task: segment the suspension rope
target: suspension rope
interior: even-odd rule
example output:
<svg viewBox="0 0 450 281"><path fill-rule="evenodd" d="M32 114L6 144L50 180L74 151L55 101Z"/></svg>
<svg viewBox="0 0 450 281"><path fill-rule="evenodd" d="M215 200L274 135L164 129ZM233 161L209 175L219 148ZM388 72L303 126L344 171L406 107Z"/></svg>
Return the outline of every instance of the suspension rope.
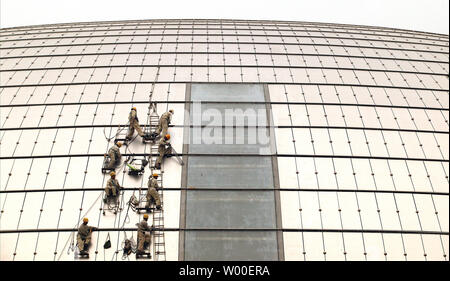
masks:
<svg viewBox="0 0 450 281"><path fill-rule="evenodd" d="M72 232L71 236L69 236L58 258L58 262L60 260L65 249L69 241L72 240L72 242L67 252L70 255L69 250L73 252L75 248L74 247L75 244L74 241L75 232ZM103 193L103 191L102 191L93 203L85 213L82 217L83 218L87 216L87 215L91 210L97 202L102 195ZM77 228L82 220L81 218L75 225L74 228Z"/></svg>

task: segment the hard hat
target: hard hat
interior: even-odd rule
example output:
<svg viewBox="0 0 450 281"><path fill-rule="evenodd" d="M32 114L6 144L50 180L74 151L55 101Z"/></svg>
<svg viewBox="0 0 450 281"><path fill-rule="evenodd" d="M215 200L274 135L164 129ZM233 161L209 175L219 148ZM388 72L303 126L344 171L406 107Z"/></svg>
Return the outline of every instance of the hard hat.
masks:
<svg viewBox="0 0 450 281"><path fill-rule="evenodd" d="M153 176L155 178L159 177L158 176L158 174L154 173Z"/></svg>
<svg viewBox="0 0 450 281"><path fill-rule="evenodd" d="M117 142L117 146L120 148L122 145L122 143L121 142Z"/></svg>
<svg viewBox="0 0 450 281"><path fill-rule="evenodd" d="M144 219L148 219L149 215L148 217L148 214L144 214L143 217Z"/></svg>
<svg viewBox="0 0 450 281"><path fill-rule="evenodd" d="M170 134L166 134L165 137L166 139L170 139Z"/></svg>
<svg viewBox="0 0 450 281"><path fill-rule="evenodd" d="M175 112L173 111L175 110L171 109L168 111L171 112L173 114Z"/></svg>
<svg viewBox="0 0 450 281"><path fill-rule="evenodd" d="M132 107L132 110L136 110L136 107Z"/></svg>
<svg viewBox="0 0 450 281"><path fill-rule="evenodd" d="M116 174L113 170L110 174L111 178L113 176L116 176Z"/></svg>
<svg viewBox="0 0 450 281"><path fill-rule="evenodd" d="M86 218L83 218L83 222L86 223L89 221L88 218L84 217Z"/></svg>

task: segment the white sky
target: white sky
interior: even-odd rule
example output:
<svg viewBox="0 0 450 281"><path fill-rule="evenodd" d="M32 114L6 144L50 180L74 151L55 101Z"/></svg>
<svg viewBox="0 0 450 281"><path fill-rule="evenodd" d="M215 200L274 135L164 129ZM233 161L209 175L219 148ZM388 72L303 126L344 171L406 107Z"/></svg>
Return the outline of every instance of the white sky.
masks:
<svg viewBox="0 0 450 281"><path fill-rule="evenodd" d="M40 0L0 0L1 15L0 22L1 27L74 22L93 21L151 19L167 18L172 19L192 18L203 19L250 19L288 20L355 24L398 28L449 34L449 0L270 0L158 0Z"/></svg>

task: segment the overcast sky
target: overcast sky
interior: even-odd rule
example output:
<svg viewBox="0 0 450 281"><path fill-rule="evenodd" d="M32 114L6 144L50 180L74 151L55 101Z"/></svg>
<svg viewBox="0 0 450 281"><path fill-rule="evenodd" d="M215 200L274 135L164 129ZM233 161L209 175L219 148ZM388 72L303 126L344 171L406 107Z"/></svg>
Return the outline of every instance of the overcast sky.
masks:
<svg viewBox="0 0 450 281"><path fill-rule="evenodd" d="M206 19L250 19L289 20L355 24L398 28L449 34L449 0L298 0L170 0L36 0L0 0L1 8L0 27L10 27L28 25L91 21L154 19L168 18L173 19L189 18Z"/></svg>

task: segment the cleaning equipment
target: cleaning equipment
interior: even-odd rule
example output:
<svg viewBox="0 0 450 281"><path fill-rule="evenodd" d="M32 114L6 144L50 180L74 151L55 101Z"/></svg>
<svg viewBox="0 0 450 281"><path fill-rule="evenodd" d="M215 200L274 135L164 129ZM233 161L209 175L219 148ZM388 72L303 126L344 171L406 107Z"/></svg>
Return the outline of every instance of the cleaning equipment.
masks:
<svg viewBox="0 0 450 281"><path fill-rule="evenodd" d="M141 176L144 172L144 168L147 166L148 162L145 158L146 157L138 158L133 157L132 159L130 155L126 161L126 164L129 169L128 170L128 175ZM134 162L134 166L133 164Z"/></svg>
<svg viewBox="0 0 450 281"><path fill-rule="evenodd" d="M171 144L170 147L172 151L173 152L165 157L169 158L173 156L175 156L175 159L176 157L178 163L182 166L184 165L184 161L182 159L175 150L172 146Z"/></svg>
<svg viewBox="0 0 450 281"><path fill-rule="evenodd" d="M122 260L125 260L131 253L135 253L136 251L136 247L131 239L125 239L123 243L123 251Z"/></svg>
<svg viewBox="0 0 450 281"><path fill-rule="evenodd" d="M108 231L107 241L105 242L103 247L105 248L103 249L107 249L111 248L110 234Z"/></svg>
<svg viewBox="0 0 450 281"><path fill-rule="evenodd" d="M136 211L139 206L139 201L136 197L135 195L132 195L129 200L128 203L128 204L133 211L136 212Z"/></svg>

